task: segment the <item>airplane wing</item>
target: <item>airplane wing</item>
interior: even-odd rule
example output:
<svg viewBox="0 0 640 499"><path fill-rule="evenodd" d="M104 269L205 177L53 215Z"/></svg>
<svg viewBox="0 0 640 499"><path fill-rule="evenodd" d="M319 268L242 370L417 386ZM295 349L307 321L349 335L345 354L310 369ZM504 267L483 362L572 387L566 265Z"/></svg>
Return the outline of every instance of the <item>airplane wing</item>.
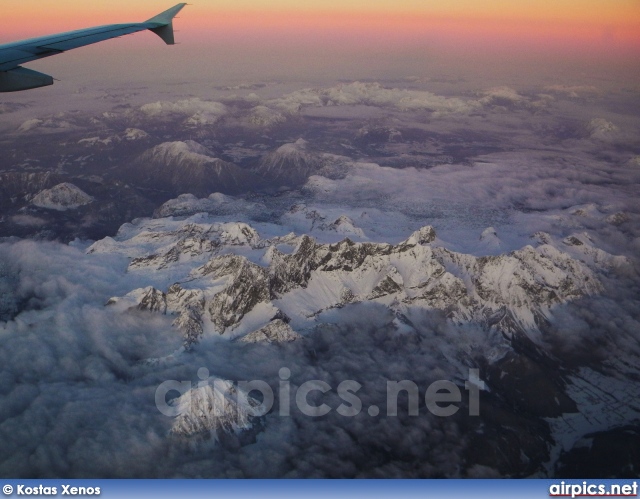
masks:
<svg viewBox="0 0 640 499"><path fill-rule="evenodd" d="M116 24L102 26L67 32L0 45L0 92L7 92L31 89L53 84L53 77L19 66L24 63L58 54L68 50L148 29L158 35L169 45L175 44L172 21L176 14L187 4L180 3L142 23Z"/></svg>

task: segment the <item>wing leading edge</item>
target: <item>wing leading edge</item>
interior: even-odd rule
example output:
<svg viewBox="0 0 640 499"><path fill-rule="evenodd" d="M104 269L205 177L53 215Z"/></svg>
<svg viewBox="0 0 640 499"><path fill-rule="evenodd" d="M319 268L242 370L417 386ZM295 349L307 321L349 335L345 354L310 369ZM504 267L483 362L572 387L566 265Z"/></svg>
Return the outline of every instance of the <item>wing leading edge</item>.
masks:
<svg viewBox="0 0 640 499"><path fill-rule="evenodd" d="M48 75L19 66L27 62L54 55L73 49L113 38L146 30L150 30L159 36L168 45L174 45L173 18L187 3L180 3L142 23L116 24L101 26L41 37L0 45L0 92L7 92L25 90L53 84L53 78Z"/></svg>

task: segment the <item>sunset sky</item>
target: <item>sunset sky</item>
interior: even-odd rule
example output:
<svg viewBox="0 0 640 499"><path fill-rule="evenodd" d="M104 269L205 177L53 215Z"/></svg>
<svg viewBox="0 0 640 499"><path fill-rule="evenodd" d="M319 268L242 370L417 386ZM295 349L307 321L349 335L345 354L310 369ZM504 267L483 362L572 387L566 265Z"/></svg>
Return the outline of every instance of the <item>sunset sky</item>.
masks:
<svg viewBox="0 0 640 499"><path fill-rule="evenodd" d="M460 0L444 2L431 2L424 0L327 0L323 1L263 0L200 0L182 10L176 23L178 41L196 54L213 50L226 67L242 58L248 66L264 64L267 57L283 68L296 52L301 60L314 53L314 59L355 56L346 66L357 66L374 57L386 57L388 67L423 53L431 60L446 53L448 60L466 57L476 60L489 54L501 54L522 59L528 56L608 61L619 60L633 66L640 60L640 0L482 0ZM142 21L174 5L175 0L138 0L134 2L119 0L89 2L77 0L21 0L4 7L1 22L0 43L57 32L110 23ZM128 42L112 41L88 50L103 57L136 47L157 46L155 36L148 34L130 37ZM185 55L181 54L180 64L186 65Z"/></svg>
<svg viewBox="0 0 640 499"><path fill-rule="evenodd" d="M303 2L291 0L199 0L183 12L180 26L191 35L206 38L216 31L239 33L248 30L267 35L281 36L303 30L309 34L328 34L349 30L372 36L399 38L418 35L428 29L448 32L452 36L481 38L488 43L497 38L525 39L542 43L550 36L564 42L596 42L640 46L640 0L558 0L551 2L544 0L457 0L453 2L431 2L423 0L332 0ZM96 24L142 20L172 4L174 0L153 0L94 2L75 0L22 0L3 7L2 38L30 36L51 31L79 28Z"/></svg>

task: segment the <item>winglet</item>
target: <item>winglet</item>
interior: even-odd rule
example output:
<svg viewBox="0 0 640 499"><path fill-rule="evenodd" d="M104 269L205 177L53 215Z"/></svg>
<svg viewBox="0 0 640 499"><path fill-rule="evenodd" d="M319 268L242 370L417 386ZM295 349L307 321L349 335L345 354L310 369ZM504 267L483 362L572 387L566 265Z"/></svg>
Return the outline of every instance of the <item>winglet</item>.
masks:
<svg viewBox="0 0 640 499"><path fill-rule="evenodd" d="M145 22L146 23L158 24L158 26L148 28L164 40L166 44L171 45L175 43L174 38L174 34L172 22L173 19L182 8L188 4L184 3L179 3L173 7L153 17Z"/></svg>
<svg viewBox="0 0 640 499"><path fill-rule="evenodd" d="M187 5L186 3L180 3L144 22L149 23L157 23L166 25L170 24L172 20L183 7Z"/></svg>

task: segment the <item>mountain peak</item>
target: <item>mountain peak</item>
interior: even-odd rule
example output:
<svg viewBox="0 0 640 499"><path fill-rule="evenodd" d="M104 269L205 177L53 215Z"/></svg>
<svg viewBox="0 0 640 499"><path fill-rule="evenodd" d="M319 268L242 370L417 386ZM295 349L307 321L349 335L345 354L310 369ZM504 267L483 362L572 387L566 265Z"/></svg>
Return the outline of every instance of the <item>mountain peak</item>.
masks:
<svg viewBox="0 0 640 499"><path fill-rule="evenodd" d="M294 341L302 337L297 333L285 322L281 319L275 319L265 326L241 338L240 341L244 343L256 343L260 342L273 343L278 343Z"/></svg>
<svg viewBox="0 0 640 499"><path fill-rule="evenodd" d="M93 202L93 197L92 197L73 184L64 182L49 189L41 190L32 200L32 204L38 207L60 211L74 209Z"/></svg>
<svg viewBox="0 0 640 499"><path fill-rule="evenodd" d="M413 232L409 238L405 242L405 244L410 245L421 245L428 244L436 240L436 233L433 227L429 225L427 225Z"/></svg>
<svg viewBox="0 0 640 499"><path fill-rule="evenodd" d="M159 188L171 190L176 194L190 193L199 196L204 197L214 192L240 192L250 185L254 184L251 173L244 170L234 164L215 157L208 148L192 140L165 142L148 149L138 157L133 175L146 185L154 184Z"/></svg>
<svg viewBox="0 0 640 499"><path fill-rule="evenodd" d="M314 153L309 150L309 143L305 140L300 138L292 143L287 143L279 147L276 150L264 155L257 169L258 173L269 179L283 181L291 184L302 183L307 180L309 176L314 174L323 167L324 162L319 155Z"/></svg>
<svg viewBox="0 0 640 499"><path fill-rule="evenodd" d="M206 381L198 383L198 385L179 397L173 404L176 408L179 415L174 421L171 430L172 435L188 437L200 435L204 437L212 436L217 441L221 432L232 433L242 430L247 430L253 426L251 420L253 415L260 404L257 400L237 387L229 381L217 378L210 378Z"/></svg>

